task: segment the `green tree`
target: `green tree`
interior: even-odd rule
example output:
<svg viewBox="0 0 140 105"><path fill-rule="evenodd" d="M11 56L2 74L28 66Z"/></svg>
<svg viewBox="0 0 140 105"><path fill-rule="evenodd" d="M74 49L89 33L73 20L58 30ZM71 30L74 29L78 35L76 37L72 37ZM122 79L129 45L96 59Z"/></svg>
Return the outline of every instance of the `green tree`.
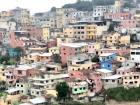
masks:
<svg viewBox="0 0 140 105"><path fill-rule="evenodd" d="M19 102L18 101L14 101L13 100L12 105L19 105Z"/></svg>
<svg viewBox="0 0 140 105"><path fill-rule="evenodd" d="M58 83L56 86L57 96L58 100L63 100L64 101L66 99L70 98L70 89L67 83L65 82L60 82L62 83Z"/></svg>
<svg viewBox="0 0 140 105"><path fill-rule="evenodd" d="M16 61L20 61L20 58L23 54L23 49L21 47L17 47L13 50L16 52L17 52Z"/></svg>
<svg viewBox="0 0 140 105"><path fill-rule="evenodd" d="M114 25L115 24L111 23L108 29L108 32L114 32Z"/></svg>
<svg viewBox="0 0 140 105"><path fill-rule="evenodd" d="M97 64L100 60L99 61L99 57L100 56L96 55L92 58L92 62L97 62Z"/></svg>
<svg viewBox="0 0 140 105"><path fill-rule="evenodd" d="M56 10L56 7L52 7L51 10L53 12L57 11Z"/></svg>
<svg viewBox="0 0 140 105"><path fill-rule="evenodd" d="M53 54L52 58L53 56L53 61L56 63L61 63L61 58L59 54Z"/></svg>
<svg viewBox="0 0 140 105"><path fill-rule="evenodd" d="M10 57L8 56L0 56L0 64L5 64L6 65L10 59Z"/></svg>

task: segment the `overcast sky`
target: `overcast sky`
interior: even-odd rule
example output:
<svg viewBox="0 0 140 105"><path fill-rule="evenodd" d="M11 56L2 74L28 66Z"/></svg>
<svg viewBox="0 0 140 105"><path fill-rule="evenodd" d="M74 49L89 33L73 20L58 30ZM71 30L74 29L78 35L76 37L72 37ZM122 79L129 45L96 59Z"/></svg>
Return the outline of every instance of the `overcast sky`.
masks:
<svg viewBox="0 0 140 105"><path fill-rule="evenodd" d="M42 12L50 10L52 6L53 7L54 6L59 8L65 4L68 3L73 3L77 1L75 0L0 0L1 4L0 2L0 11L12 9L18 6L24 8L30 9L31 13Z"/></svg>

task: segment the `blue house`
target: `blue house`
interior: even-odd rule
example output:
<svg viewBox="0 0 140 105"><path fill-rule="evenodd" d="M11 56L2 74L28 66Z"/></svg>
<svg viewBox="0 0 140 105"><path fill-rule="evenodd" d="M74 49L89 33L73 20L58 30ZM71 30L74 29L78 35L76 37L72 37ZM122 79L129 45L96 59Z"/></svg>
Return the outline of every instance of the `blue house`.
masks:
<svg viewBox="0 0 140 105"><path fill-rule="evenodd" d="M101 65L101 69L105 69L112 70L113 66L112 63L116 58L116 54L114 53L104 53L99 56L99 57Z"/></svg>

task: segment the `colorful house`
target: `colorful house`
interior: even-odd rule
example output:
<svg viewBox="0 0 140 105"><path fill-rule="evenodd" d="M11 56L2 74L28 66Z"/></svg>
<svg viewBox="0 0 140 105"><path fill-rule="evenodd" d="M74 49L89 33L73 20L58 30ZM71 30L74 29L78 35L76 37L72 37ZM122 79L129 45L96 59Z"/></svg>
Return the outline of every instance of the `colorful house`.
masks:
<svg viewBox="0 0 140 105"><path fill-rule="evenodd" d="M113 68L112 62L116 59L116 54L114 53L102 53L104 54L100 54L99 57L101 65L101 69L105 69L112 70Z"/></svg>

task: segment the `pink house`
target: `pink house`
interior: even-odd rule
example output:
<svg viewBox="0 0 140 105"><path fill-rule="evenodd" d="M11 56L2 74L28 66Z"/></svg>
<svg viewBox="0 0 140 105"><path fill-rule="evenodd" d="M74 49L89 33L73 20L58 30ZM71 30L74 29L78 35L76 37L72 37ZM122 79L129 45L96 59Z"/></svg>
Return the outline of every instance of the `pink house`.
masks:
<svg viewBox="0 0 140 105"><path fill-rule="evenodd" d="M10 35L10 44L9 42L10 46L11 47L13 48L18 47L24 47L25 43L24 42L21 38L22 38L24 32L20 31L22 32L11 32Z"/></svg>
<svg viewBox="0 0 140 105"><path fill-rule="evenodd" d="M101 78L101 74L94 72L95 73L90 73L90 75L88 77L89 83L94 85L89 85L91 93L92 92L93 92L97 93L101 91L103 86Z"/></svg>
<svg viewBox="0 0 140 105"><path fill-rule="evenodd" d="M20 66L14 69L14 74L16 78L17 79L21 78L25 78L26 76L26 78L30 77L34 77L37 72L36 71L34 68L26 65L20 65Z"/></svg>
<svg viewBox="0 0 140 105"><path fill-rule="evenodd" d="M120 13L106 13L105 16L106 19L119 20L127 20L131 19L132 15L131 13L127 12L124 12Z"/></svg>
<svg viewBox="0 0 140 105"><path fill-rule="evenodd" d="M81 54L87 52L86 46L88 45L84 43L63 43L61 46L60 50L61 54L61 60L62 64L66 64L69 58L70 57L75 56L77 54Z"/></svg>
<svg viewBox="0 0 140 105"><path fill-rule="evenodd" d="M102 49L98 52L101 53L115 53L119 55L123 55L128 54L130 53L130 49L122 49L124 50L120 49Z"/></svg>
<svg viewBox="0 0 140 105"><path fill-rule="evenodd" d="M24 27L26 29L23 29L29 32L31 37L38 39L42 39L42 34L43 36L42 29L43 28L39 27L33 25L28 26Z"/></svg>
<svg viewBox="0 0 140 105"><path fill-rule="evenodd" d="M71 78L75 79L86 80L86 76L84 76L84 74L82 72L78 71L73 71L69 73L70 77Z"/></svg>
<svg viewBox="0 0 140 105"><path fill-rule="evenodd" d="M119 25L119 27L120 29L125 28L126 29L135 28L137 24L137 21L133 19L128 19L130 20L122 20Z"/></svg>
<svg viewBox="0 0 140 105"><path fill-rule="evenodd" d="M135 72L136 71L134 67L135 66L125 66L120 68L119 68L116 70L117 74L122 76L128 74L132 72Z"/></svg>
<svg viewBox="0 0 140 105"><path fill-rule="evenodd" d="M47 48L49 48L57 46L57 42L56 39L50 39L47 43Z"/></svg>

